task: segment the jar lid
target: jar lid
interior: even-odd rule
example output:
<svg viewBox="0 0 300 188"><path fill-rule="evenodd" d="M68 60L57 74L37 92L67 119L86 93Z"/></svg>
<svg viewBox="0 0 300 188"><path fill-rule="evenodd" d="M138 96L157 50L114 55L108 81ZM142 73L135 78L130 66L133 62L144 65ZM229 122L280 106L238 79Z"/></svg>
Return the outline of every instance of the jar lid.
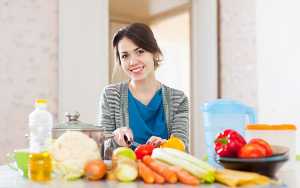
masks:
<svg viewBox="0 0 300 188"><path fill-rule="evenodd" d="M291 124L277 124L273 125L267 124L249 124L246 126L246 130L288 130L295 131L297 129L295 125Z"/></svg>
<svg viewBox="0 0 300 188"><path fill-rule="evenodd" d="M103 131L103 129L102 127L98 127L91 124L85 123L82 122L78 120L80 116L79 112L76 111L72 113L66 112L65 115L65 122L62 123L57 125L58 126L53 127L53 130L63 130L68 131L66 130L73 131Z"/></svg>

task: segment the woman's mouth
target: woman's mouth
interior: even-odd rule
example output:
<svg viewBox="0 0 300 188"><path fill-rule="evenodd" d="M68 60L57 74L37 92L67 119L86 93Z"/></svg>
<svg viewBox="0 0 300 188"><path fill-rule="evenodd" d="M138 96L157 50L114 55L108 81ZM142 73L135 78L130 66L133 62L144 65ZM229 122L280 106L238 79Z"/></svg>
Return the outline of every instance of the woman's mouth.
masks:
<svg viewBox="0 0 300 188"><path fill-rule="evenodd" d="M133 67L129 69L131 72L136 73L140 72L144 69L144 65L140 65Z"/></svg>

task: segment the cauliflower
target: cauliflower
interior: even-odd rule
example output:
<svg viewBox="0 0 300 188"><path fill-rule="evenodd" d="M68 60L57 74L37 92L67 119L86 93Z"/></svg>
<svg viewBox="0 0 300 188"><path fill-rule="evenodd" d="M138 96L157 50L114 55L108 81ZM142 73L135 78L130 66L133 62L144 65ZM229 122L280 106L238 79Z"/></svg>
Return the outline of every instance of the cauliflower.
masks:
<svg viewBox="0 0 300 188"><path fill-rule="evenodd" d="M96 159L100 159L100 152L96 142L85 134L81 132L77 131L68 131L62 135L56 140L54 142L50 150L51 155L52 154L54 166L54 171L66 179L71 180L79 178L83 175L84 171L84 166L86 162Z"/></svg>

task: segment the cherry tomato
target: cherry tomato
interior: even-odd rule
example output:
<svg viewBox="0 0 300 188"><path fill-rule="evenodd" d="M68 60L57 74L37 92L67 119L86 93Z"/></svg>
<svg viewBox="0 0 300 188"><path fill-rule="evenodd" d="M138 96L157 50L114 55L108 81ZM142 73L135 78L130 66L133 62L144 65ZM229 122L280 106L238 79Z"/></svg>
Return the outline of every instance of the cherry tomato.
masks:
<svg viewBox="0 0 300 188"><path fill-rule="evenodd" d="M266 149L260 145L258 144L250 143L245 145L239 150L238 155L239 158L256 158L265 157L266 155Z"/></svg>
<svg viewBox="0 0 300 188"><path fill-rule="evenodd" d="M153 150L155 147L151 144L142 144L144 145L139 145L135 150L135 152L137 159L141 159L146 155L151 155Z"/></svg>
<svg viewBox="0 0 300 188"><path fill-rule="evenodd" d="M272 156L273 152L271 147L269 143L266 141L262 139L258 138L254 138L250 140L249 143L257 144L265 148L266 152L266 156Z"/></svg>
<svg viewBox="0 0 300 188"><path fill-rule="evenodd" d="M98 180L100 179L106 174L107 168L105 164L102 160L91 160L86 163L84 167L84 174L87 179L92 180Z"/></svg>

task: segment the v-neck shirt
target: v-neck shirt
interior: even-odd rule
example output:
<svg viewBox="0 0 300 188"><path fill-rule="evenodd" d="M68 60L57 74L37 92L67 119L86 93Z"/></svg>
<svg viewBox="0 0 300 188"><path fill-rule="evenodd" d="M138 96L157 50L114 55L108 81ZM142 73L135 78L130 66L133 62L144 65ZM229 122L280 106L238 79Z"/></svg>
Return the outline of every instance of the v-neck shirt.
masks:
<svg viewBox="0 0 300 188"><path fill-rule="evenodd" d="M145 144L151 136L157 136L164 139L168 139L168 129L166 123L162 95L162 89L159 89L154 95L148 104L146 105L141 102L133 96L128 88L128 101L129 123L129 127L131 128L135 142L142 144Z"/></svg>

